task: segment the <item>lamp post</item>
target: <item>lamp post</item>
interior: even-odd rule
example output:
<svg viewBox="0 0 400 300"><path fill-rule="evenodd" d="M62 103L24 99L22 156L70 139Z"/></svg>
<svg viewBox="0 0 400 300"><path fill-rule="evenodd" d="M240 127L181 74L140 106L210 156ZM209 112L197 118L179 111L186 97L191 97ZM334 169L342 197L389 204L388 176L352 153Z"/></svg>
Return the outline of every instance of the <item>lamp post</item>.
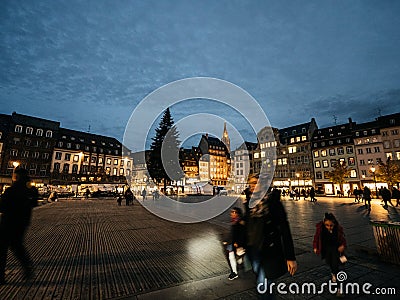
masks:
<svg viewBox="0 0 400 300"><path fill-rule="evenodd" d="M378 196L377 186L376 183L376 179L375 172L376 170L374 166L373 165L370 169L371 173L372 171L374 183L376 195L376 199L380 198Z"/></svg>
<svg viewBox="0 0 400 300"><path fill-rule="evenodd" d="M298 173L294 174L296 175L298 183L298 187L300 190L299 180L300 174Z"/></svg>

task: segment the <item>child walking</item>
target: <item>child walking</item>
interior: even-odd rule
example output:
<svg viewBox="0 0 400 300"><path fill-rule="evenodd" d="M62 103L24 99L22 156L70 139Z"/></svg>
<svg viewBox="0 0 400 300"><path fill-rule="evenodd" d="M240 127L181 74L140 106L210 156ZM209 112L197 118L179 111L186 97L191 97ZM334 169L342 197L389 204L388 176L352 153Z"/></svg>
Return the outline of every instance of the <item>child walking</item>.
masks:
<svg viewBox="0 0 400 300"><path fill-rule="evenodd" d="M324 220L316 224L316 230L313 241L313 247L314 251L317 255L321 255L321 258L325 260L331 270L332 282L336 282L336 276L339 270L340 260L340 256L343 255L344 251L346 247L346 242L343 227L339 225L339 224L335 217L332 213L325 213Z"/></svg>
<svg viewBox="0 0 400 300"><path fill-rule="evenodd" d="M239 250L245 249L246 239L246 233L245 224L242 219L243 215L242 210L238 207L233 207L230 212L231 226L231 231L230 242L224 242L226 256L231 272L228 278L229 280L233 280L238 278L237 262L236 258L237 252L238 248Z"/></svg>

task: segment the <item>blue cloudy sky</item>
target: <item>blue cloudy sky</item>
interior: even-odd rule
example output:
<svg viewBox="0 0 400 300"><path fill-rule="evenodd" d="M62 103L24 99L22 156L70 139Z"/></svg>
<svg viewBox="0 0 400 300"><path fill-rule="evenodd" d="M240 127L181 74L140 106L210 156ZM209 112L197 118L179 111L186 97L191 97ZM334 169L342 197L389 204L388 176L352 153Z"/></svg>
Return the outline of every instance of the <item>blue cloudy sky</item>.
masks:
<svg viewBox="0 0 400 300"><path fill-rule="evenodd" d="M109 1L95 0L79 1L1 0L0 6L0 113L16 112L59 121L63 127L86 131L90 125L90 132L112 136L122 140L125 126L136 105L147 95L156 89L175 80L199 76L219 78L236 84L252 95L261 104L272 126L281 128L309 121L314 116L320 127L334 124L334 114L338 123L347 122L348 116L359 123L371 120L378 116L400 111L400 1L377 1L233 1ZM225 108L208 104L188 104L170 108L176 121L199 110L213 112L223 117L229 114ZM241 129L240 121L234 126Z"/></svg>

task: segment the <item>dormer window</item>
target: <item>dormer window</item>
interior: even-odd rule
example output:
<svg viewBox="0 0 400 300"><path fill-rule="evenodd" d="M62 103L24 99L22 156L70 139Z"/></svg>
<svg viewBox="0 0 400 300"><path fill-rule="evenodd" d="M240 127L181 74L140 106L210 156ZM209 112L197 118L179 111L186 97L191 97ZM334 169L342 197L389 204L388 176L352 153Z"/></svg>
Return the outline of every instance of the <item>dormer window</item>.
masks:
<svg viewBox="0 0 400 300"><path fill-rule="evenodd" d="M22 132L23 127L20 125L16 125L15 128L15 132L19 133L23 133Z"/></svg>
<svg viewBox="0 0 400 300"><path fill-rule="evenodd" d="M33 132L33 128L31 127L27 127L26 130L26 134L30 134L30 136Z"/></svg>
<svg viewBox="0 0 400 300"><path fill-rule="evenodd" d="M42 136L43 134L43 130L41 129L37 129L36 132L37 137L38 136Z"/></svg>

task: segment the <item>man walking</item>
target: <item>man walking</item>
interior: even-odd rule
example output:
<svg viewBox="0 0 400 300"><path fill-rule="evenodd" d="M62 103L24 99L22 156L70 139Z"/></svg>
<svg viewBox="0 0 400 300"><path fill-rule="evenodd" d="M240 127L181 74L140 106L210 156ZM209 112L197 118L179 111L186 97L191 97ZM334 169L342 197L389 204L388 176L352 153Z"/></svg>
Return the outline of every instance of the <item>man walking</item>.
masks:
<svg viewBox="0 0 400 300"><path fill-rule="evenodd" d="M30 186L30 180L27 169L17 168L13 174L13 183L11 187L7 188L1 197L0 206L0 211L2 215L0 223L0 285L5 284L5 272L8 248L10 248L22 265L26 279L32 278L33 273L33 264L24 245L24 239L25 233L30 223L31 218L32 208L37 205L38 196L38 192L36 188Z"/></svg>

